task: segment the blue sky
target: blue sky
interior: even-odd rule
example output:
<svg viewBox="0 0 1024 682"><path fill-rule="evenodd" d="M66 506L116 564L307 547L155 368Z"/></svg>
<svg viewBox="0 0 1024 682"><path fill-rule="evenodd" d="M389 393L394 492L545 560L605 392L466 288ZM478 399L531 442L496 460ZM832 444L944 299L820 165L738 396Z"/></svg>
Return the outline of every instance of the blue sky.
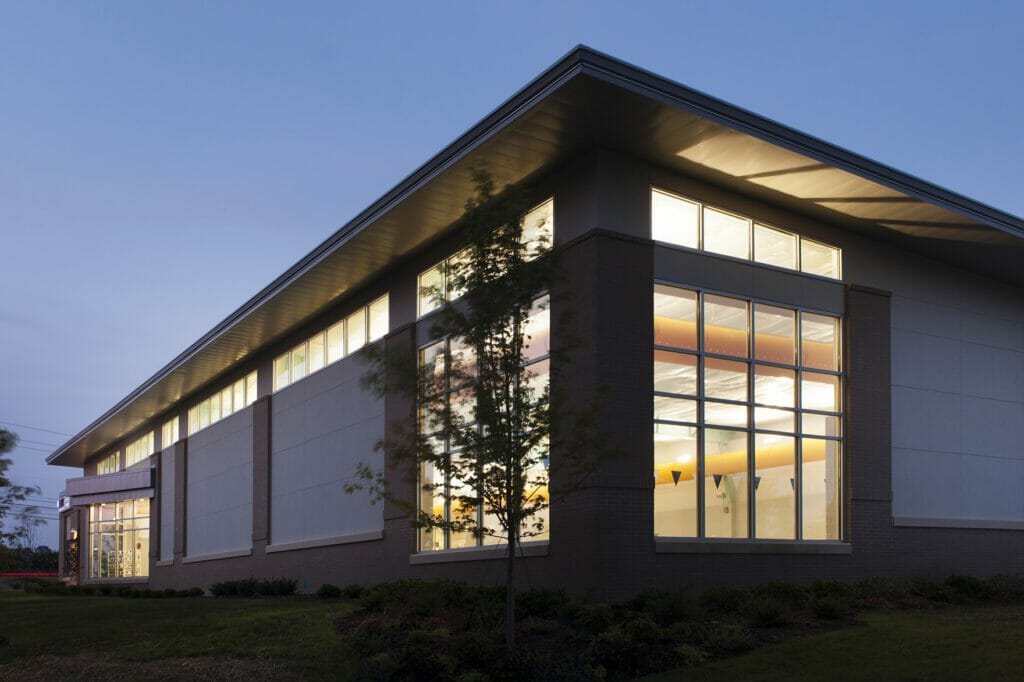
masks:
<svg viewBox="0 0 1024 682"><path fill-rule="evenodd" d="M18 3L0 0L0 367L0 424L20 424L71 434L87 424L337 228L579 42L1017 215L1024 215L1021 114L1024 103L1024 3L643 2L253 3ZM45 467L42 460L61 435L16 427L27 443L15 453L15 478L43 486L45 498L55 498L75 470ZM54 528L38 533L38 540L55 547Z"/></svg>

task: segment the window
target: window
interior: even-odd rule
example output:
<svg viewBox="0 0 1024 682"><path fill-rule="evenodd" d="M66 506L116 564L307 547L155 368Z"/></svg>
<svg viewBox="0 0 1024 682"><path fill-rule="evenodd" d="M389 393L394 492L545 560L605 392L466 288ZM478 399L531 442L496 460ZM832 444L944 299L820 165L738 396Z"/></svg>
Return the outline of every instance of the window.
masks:
<svg viewBox="0 0 1024 682"><path fill-rule="evenodd" d="M451 278L455 265L469 258L467 250L463 249L434 266L420 273L417 282L417 316L422 317L439 308L442 302L452 302L461 297L462 292L456 290ZM521 242L526 246L527 258L535 257L541 248L550 248L553 243L554 224L553 199L550 198L526 213L523 219L521 237Z"/></svg>
<svg viewBox="0 0 1024 682"><path fill-rule="evenodd" d="M114 473L120 471L120 452L115 452L98 461L97 470L98 475Z"/></svg>
<svg viewBox="0 0 1024 682"><path fill-rule="evenodd" d="M90 505L89 537L90 549L89 577L95 579L148 576L150 499L136 499Z"/></svg>
<svg viewBox="0 0 1024 682"><path fill-rule="evenodd" d="M838 248L804 238L788 231L753 222L749 218L730 213L656 188L651 188L651 235L654 240L764 264L833 279L841 279L841 252Z"/></svg>
<svg viewBox="0 0 1024 682"><path fill-rule="evenodd" d="M384 337L389 329L389 296L385 294L327 329L316 334L275 359L273 367L273 390L277 391L355 352L368 343Z"/></svg>
<svg viewBox="0 0 1024 682"><path fill-rule="evenodd" d="M836 540L841 538L841 477L842 425L840 346L840 319L833 316L656 283L654 290L654 423L655 535L665 537Z"/></svg>
<svg viewBox="0 0 1024 682"><path fill-rule="evenodd" d="M459 428L474 428L473 392L463 385L453 384L453 377L471 373L476 364L474 350L454 339L445 339L420 348L418 362L431 386L429 400L436 400L458 419ZM497 522L489 523L483 507L463 508L455 497L472 494L463 482L425 462L419 473L419 509L451 521L469 517L478 527L496 528ZM524 325L523 363L534 396L542 396L550 380L550 323L549 298L546 294L536 300ZM471 532L453 532L435 528L423 528L419 534L419 551L428 551L496 544L501 540L491 535L475 538ZM444 424L431 420L437 411L420 410L419 430L434 446L435 452L444 453L453 460L460 457L460 451L444 433ZM548 509L539 512L543 518L545 534L531 539L538 540L546 539L548 530ZM528 480L535 480L545 473L545 469L527 474ZM524 522L524 527L535 522L532 517ZM537 490L536 493L547 496L547 490ZM424 487L443 483L442 487Z"/></svg>
<svg viewBox="0 0 1024 682"><path fill-rule="evenodd" d="M161 446L164 450L179 440L179 421L176 415L163 424L161 431Z"/></svg>
<svg viewBox="0 0 1024 682"><path fill-rule="evenodd" d="M255 402L257 395L257 372L253 371L241 379L189 409L187 419L189 436L236 412L240 411ZM278 366L275 360L275 373Z"/></svg>
<svg viewBox="0 0 1024 682"><path fill-rule="evenodd" d="M126 467L130 467L148 457L154 452L154 433L151 431L145 435L131 443L127 446L125 451Z"/></svg>

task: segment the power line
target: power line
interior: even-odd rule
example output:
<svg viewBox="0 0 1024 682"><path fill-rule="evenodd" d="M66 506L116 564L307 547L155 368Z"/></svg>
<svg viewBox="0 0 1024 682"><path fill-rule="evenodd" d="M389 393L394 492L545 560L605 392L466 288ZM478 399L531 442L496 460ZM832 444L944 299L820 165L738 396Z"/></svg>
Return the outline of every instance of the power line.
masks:
<svg viewBox="0 0 1024 682"><path fill-rule="evenodd" d="M55 448L59 445L45 442L31 440L29 439L24 439L19 437L17 443L28 443L50 447Z"/></svg>
<svg viewBox="0 0 1024 682"><path fill-rule="evenodd" d="M66 436L71 437L73 434L37 427L15 423L7 421L0 421L0 424L4 424L8 426L49 433L56 435Z"/></svg>
<svg viewBox="0 0 1024 682"><path fill-rule="evenodd" d="M15 449L21 449L34 451L47 453L52 452L52 449L47 449L39 448L31 446L25 446L19 444L15 446Z"/></svg>

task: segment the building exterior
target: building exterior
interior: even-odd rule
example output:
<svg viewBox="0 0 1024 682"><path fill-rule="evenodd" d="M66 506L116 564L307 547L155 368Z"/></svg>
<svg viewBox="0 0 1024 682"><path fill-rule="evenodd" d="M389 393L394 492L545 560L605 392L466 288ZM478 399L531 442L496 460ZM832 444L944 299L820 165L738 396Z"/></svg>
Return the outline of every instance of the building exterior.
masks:
<svg viewBox="0 0 1024 682"><path fill-rule="evenodd" d="M557 380L584 404L597 390L607 390L600 421L627 456L605 463L585 488L551 506L548 536L523 545L523 581L619 596L652 586L733 584L879 575L1021 572L1024 568L1024 228L1023 221L580 46L394 188L49 457L49 463L84 467L61 498L62 572L68 580L132 582L178 588L249 576L298 578L302 589L409 577L497 580L504 549L465 538L419 534L400 510L342 490L362 461L399 480L394 462L373 444L416 419L416 406L403 396L369 394L361 384L368 342L423 358L447 351L429 336L430 309L419 287L443 282L446 262L459 248L458 217L473 189L471 169L484 165L499 182L523 183L538 199L531 224L552 233L565 275L534 322L550 346L571 335L581 340Z"/></svg>

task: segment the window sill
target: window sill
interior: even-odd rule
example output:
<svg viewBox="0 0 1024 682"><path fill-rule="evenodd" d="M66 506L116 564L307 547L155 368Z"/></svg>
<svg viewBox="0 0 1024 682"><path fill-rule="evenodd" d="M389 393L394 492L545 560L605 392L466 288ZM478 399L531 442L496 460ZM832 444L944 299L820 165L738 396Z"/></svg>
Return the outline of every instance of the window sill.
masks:
<svg viewBox="0 0 1024 682"><path fill-rule="evenodd" d="M366 532L347 534L346 535L285 543L268 545L265 550L266 553L273 553L329 546L356 543L379 540L383 539L383 530L374 530Z"/></svg>
<svg viewBox="0 0 1024 682"><path fill-rule="evenodd" d="M507 555L507 545L494 545L496 546L475 547L445 550L436 550L414 554L410 556L410 565L504 559ZM518 558L544 556L548 555L548 541L534 541L520 544L516 554Z"/></svg>
<svg viewBox="0 0 1024 682"><path fill-rule="evenodd" d="M214 553L202 555L189 556L182 559L182 564L210 561L240 557L251 556L252 552L251 548L246 549L230 551L218 553Z"/></svg>
<svg viewBox="0 0 1024 682"><path fill-rule="evenodd" d="M140 576L136 577L122 577L100 578L89 578L82 581L82 585L125 584L123 583L138 584L148 583L149 577L147 576Z"/></svg>
<svg viewBox="0 0 1024 682"><path fill-rule="evenodd" d="M155 562L156 567L161 567L172 566L174 563L173 559L169 560L159 560Z"/></svg>
<svg viewBox="0 0 1024 682"><path fill-rule="evenodd" d="M852 544L839 541L806 541L770 540L715 539L655 538L655 553L715 554L720 553L751 554L822 554L845 555L852 554Z"/></svg>
<svg viewBox="0 0 1024 682"><path fill-rule="evenodd" d="M966 529L1024 530L1024 519L1003 519L939 518L895 516L892 524L897 527L953 528Z"/></svg>

